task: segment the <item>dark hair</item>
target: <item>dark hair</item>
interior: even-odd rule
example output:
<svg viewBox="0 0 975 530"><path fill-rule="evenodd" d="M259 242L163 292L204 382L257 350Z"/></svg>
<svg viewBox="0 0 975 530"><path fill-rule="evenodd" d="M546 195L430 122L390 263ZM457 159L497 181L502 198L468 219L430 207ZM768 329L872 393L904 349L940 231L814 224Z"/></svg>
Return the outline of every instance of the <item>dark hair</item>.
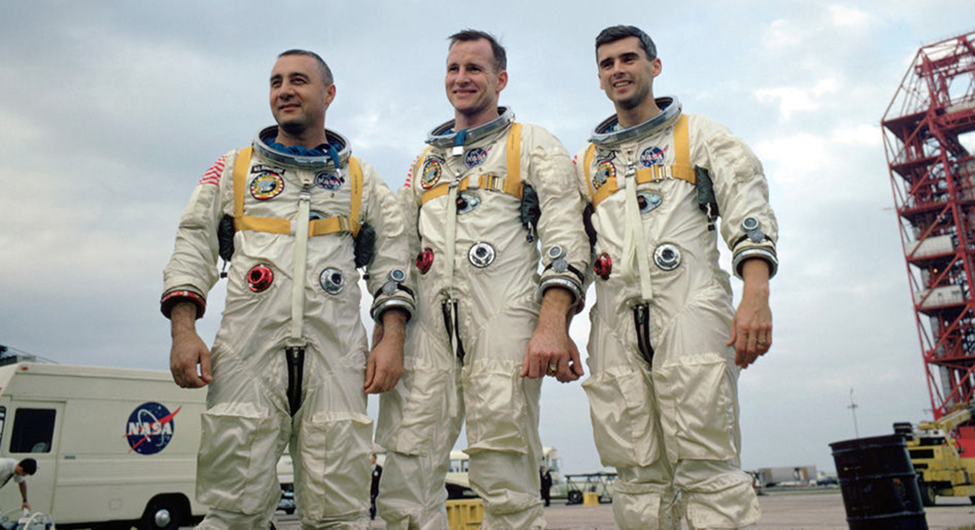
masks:
<svg viewBox="0 0 975 530"><path fill-rule="evenodd" d="M333 76L331 71L327 64L317 53L310 51L299 49L290 49L279 54L277 58L293 55L299 55L313 58L318 64L323 81L326 86L333 84Z"/></svg>
<svg viewBox="0 0 975 530"><path fill-rule="evenodd" d="M642 48L646 53L648 60L654 60L657 56L656 46L650 37L644 31L634 26L618 25L605 28L596 37L595 44L598 61L598 48L602 45L617 41L629 37L638 37Z"/></svg>
<svg viewBox="0 0 975 530"><path fill-rule="evenodd" d="M504 49L493 35L482 31L470 29L466 29L456 33L447 38L450 40L450 48L459 42L466 42L475 41L483 39L488 41L491 46L496 68L499 72L506 69L506 53Z"/></svg>
<svg viewBox="0 0 975 530"><path fill-rule="evenodd" d="M37 464L35 459L30 458L22 459L18 464L24 472L28 475L32 475L36 472L37 468Z"/></svg>

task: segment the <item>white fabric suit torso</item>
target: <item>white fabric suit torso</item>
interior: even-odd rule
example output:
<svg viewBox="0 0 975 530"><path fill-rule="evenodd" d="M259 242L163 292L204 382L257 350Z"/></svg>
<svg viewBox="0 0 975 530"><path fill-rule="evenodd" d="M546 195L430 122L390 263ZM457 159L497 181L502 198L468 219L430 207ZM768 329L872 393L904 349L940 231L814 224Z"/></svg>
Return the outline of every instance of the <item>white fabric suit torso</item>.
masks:
<svg viewBox="0 0 975 530"><path fill-rule="evenodd" d="M346 231L316 235L314 222L308 240L303 285L293 291L292 278L300 268L296 262L296 228L303 187L310 195L311 217L349 216L352 209L352 182L346 153L340 175L328 157L295 157L270 151L259 137L246 170L243 211L248 217L284 220L286 234L242 228L235 204L234 165L241 150L231 151L216 163L198 185L182 218L173 256L164 273L164 293L188 290L204 298L217 278L217 226L224 215L238 215L223 319L211 351L213 381L209 386L198 469L198 498L212 508L203 528L263 528L274 511L280 492L274 467L288 442L295 467L295 493L305 527L366 528L369 498L371 429L363 386L368 349L365 330L360 320L359 275L354 265L352 234ZM407 249L402 219L392 193L369 165L362 164L361 222L369 223L377 232L376 252L368 267L370 292L378 292L392 269L406 270ZM268 286L256 292L252 287L250 271L263 265L274 275ZM403 291L376 296L374 308L396 298L409 312L413 298ZM321 276L329 268L342 276L341 291L326 292ZM304 346L302 361L285 356L288 346ZM292 412L288 397L295 392L300 408ZM292 328L295 313L302 321Z"/></svg>
<svg viewBox="0 0 975 530"><path fill-rule="evenodd" d="M679 178L661 178L638 184L632 197L625 188L636 183L625 176L640 168L674 166L678 157L674 133L680 107L671 119L620 142L602 142L587 158L587 147L576 158L579 179L593 194L607 175L614 174L622 189L605 197L595 206L592 220L597 236L595 255L607 254L614 264L608 278L594 278L597 301L590 313L591 325L588 362L591 375L583 384L589 397L595 439L603 464L619 469L613 513L620 528L680 528L674 488L681 491L689 523L695 528L738 528L756 522L760 513L748 477L738 469L739 442L736 368L733 350L726 345L734 312L729 275L720 268L716 231L708 230L708 216L700 209L696 184ZM721 214L721 233L735 257L770 256L772 272L777 228L761 166L748 147L721 126L701 116L687 116L686 121L690 166L707 170L713 182L714 197ZM649 314L649 348L641 349L635 311L644 302ZM741 225L747 217L758 221L764 239L747 237ZM649 287L641 280L639 256L634 245L644 245ZM640 225L632 229L626 202L632 200Z"/></svg>
<svg viewBox="0 0 975 530"><path fill-rule="evenodd" d="M543 528L537 468L541 449L537 431L540 379L520 378L522 362L537 320L542 289L559 281L569 282L578 293L584 280L571 271L558 272L549 267L539 276L539 252L519 216L521 199L504 190L500 181L508 177L508 123L482 136L468 139L461 154L453 156L451 147L432 146L413 165L410 182L399 194L409 224L418 227L412 245L413 255L430 248L433 258L429 271L412 270L417 296L417 318L410 324L405 375L396 389L382 396L377 441L389 450L377 506L390 528L446 528L444 480L450 451L466 417L471 486L485 502L484 528ZM522 125L516 137L521 154L515 159L522 183L536 189L542 209L537 231L543 251L556 244L565 250L565 258L577 271L585 270L589 254L581 222L583 200L567 153L556 138L536 126ZM495 182L497 190L467 188L455 200L449 192L431 198L430 189L467 177L467 186ZM445 321L443 303L456 300L457 335L464 354L462 360Z"/></svg>

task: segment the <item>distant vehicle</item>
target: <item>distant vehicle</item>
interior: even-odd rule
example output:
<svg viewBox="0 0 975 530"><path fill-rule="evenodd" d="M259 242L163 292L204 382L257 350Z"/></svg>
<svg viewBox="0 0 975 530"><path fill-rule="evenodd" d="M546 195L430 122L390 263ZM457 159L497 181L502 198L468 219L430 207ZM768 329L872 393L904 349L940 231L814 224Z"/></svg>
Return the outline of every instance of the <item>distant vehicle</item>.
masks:
<svg viewBox="0 0 975 530"><path fill-rule="evenodd" d="M0 367L0 456L16 459L34 458L39 468L28 480L31 508L51 514L58 524L126 522L145 530L175 529L204 514L206 508L195 501L195 469L201 429L200 414L205 406L205 391L181 389L173 383L169 372L129 369L18 362ZM0 488L0 510L19 507L21 500L17 488Z"/></svg>
<svg viewBox="0 0 975 530"><path fill-rule="evenodd" d="M475 498L476 494L471 490L468 475L469 457L464 451L451 451L448 472L446 476L446 486L449 499ZM553 484L551 491L552 498L565 498L567 493L566 485L560 471L561 461L555 448L546 446L543 450L540 466L545 466L552 476Z"/></svg>
<svg viewBox="0 0 975 530"><path fill-rule="evenodd" d="M975 454L968 454L955 438L950 435L957 429L973 429L970 424L975 416L975 402L971 402L967 407L956 410L935 421L921 421L915 431L910 423L902 422L894 424L894 433L904 435L909 454L916 473L922 502L924 506L935 506L937 496L969 497L975 505Z"/></svg>
<svg viewBox="0 0 975 530"><path fill-rule="evenodd" d="M172 530L188 525L204 515L207 507L195 501L196 466L206 391L178 388L168 371L36 363L19 356L0 357L0 456L20 460L33 457L38 463L38 471L27 480L32 510L50 514L58 525L100 526L119 523L145 530ZM9 513L22 503L17 487L0 488L0 512Z"/></svg>
<svg viewBox="0 0 975 530"><path fill-rule="evenodd" d="M567 504L581 504L584 500L584 493L597 493L600 503L611 503L613 496L613 487L618 474L614 472L596 472L598 473L565 475L567 490Z"/></svg>

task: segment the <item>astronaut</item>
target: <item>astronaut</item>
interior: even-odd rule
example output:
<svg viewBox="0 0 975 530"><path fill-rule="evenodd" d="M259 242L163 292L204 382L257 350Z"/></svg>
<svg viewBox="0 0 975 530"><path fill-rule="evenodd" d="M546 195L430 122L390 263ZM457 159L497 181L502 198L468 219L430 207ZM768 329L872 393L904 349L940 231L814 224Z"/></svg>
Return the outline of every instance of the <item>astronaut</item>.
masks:
<svg viewBox="0 0 975 530"><path fill-rule="evenodd" d="M597 126L587 147L576 156L577 172L589 194L594 241L594 279L597 302L590 313L589 378L582 384L588 394L595 441L603 464L619 471L614 488L614 517L620 529L679 528L683 515L691 528L743 528L755 524L761 515L749 476L740 470L740 443L737 380L740 369L748 366L772 344L768 280L776 271L777 222L768 202L768 188L761 165L749 148L724 127L702 116L684 115L676 97L654 99L652 82L662 69L654 44L644 32L630 25L606 28L595 40L600 85L616 108L617 113ZM721 235L731 251L733 272L745 281L740 305L734 310L729 274L720 268L715 227L720 218Z"/></svg>
<svg viewBox="0 0 975 530"><path fill-rule="evenodd" d="M568 155L556 138L537 126L516 123L511 109L497 107L499 94L507 82L504 49L487 33L468 29L451 36L445 84L448 98L455 109L455 119L432 130L427 147L413 164L407 185L398 196L404 207L416 268L411 275L417 292L417 316L410 324L404 375L398 386L381 397L376 441L388 450L377 508L390 529L447 529L445 479L451 450L466 418L470 484L484 503L483 529L544 528L538 469L542 451L538 430L541 377L548 375L566 383L583 375L577 349L567 333L569 320L580 306L589 250L580 220L585 202Z"/></svg>
<svg viewBox="0 0 975 530"><path fill-rule="evenodd" d="M211 508L199 529L266 529L281 495L275 465L287 444L294 464L296 502L303 528L368 528L372 422L366 414L367 395L392 389L401 374L405 325L415 306L408 282L408 252L402 217L394 195L370 166L351 157L351 145L342 135L324 128L325 114L336 93L330 70L316 53L290 49L279 56L270 78L270 103L277 125L260 130L251 147L231 151L212 166L197 185L180 222L172 258L164 272L163 312L172 322L171 370L178 385L193 388L209 384L197 473L197 498ZM217 254L229 262L225 312L211 351L194 331L194 321L205 313L206 295L217 280ZM357 266L366 266L368 290L376 295L370 312L377 325L371 354L361 319Z"/></svg>

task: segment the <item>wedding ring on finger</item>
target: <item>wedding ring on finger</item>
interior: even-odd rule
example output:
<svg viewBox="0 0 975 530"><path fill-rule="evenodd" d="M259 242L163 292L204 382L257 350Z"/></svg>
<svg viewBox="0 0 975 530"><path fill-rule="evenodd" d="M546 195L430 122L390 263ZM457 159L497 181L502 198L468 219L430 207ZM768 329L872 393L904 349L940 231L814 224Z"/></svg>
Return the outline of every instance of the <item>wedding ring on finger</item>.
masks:
<svg viewBox="0 0 975 530"><path fill-rule="evenodd" d="M551 364L548 366L547 373L551 375L552 375L556 374L558 370L558 366L555 364Z"/></svg>

